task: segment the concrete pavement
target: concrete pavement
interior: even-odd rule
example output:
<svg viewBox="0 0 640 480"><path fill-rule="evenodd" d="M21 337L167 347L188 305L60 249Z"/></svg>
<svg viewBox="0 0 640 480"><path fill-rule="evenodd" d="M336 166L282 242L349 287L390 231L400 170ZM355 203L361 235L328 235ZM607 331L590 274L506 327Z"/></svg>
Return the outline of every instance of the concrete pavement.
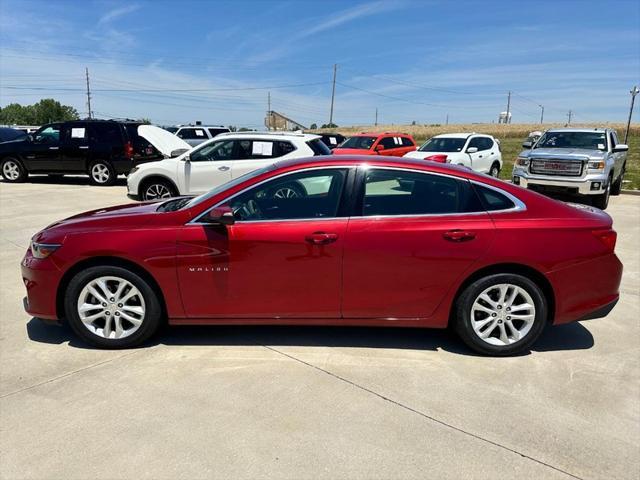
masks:
<svg viewBox="0 0 640 480"><path fill-rule="evenodd" d="M609 211L619 234L617 252L625 266L620 303L607 318L549 329L530 355L500 359L475 356L444 331L355 328L225 327L185 327L168 329L146 348L106 352L86 347L66 329L43 325L24 314L21 302L24 292L18 265L31 235L55 220L86 210L126 202L124 186L103 188L86 186L86 180L71 178L55 184L45 178L21 185L0 184L0 478L7 478L119 478L288 478L292 479L449 478L638 478L640 471L640 258L637 245L640 234L640 196L612 197Z"/></svg>

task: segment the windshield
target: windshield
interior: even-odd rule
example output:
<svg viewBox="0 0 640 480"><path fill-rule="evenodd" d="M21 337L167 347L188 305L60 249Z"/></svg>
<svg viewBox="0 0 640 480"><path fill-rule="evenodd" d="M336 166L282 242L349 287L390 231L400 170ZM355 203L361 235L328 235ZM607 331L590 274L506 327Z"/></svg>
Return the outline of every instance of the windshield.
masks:
<svg viewBox="0 0 640 480"><path fill-rule="evenodd" d="M419 151L426 152L461 152L466 142L466 138L437 137L435 137L430 139L419 148Z"/></svg>
<svg viewBox="0 0 640 480"><path fill-rule="evenodd" d="M606 150L606 138L604 132L565 132L547 132L539 139L535 146L536 149L543 148L578 148L596 150Z"/></svg>
<svg viewBox="0 0 640 480"><path fill-rule="evenodd" d="M276 168L275 164L271 164L260 169L249 172L217 187L199 196L193 198L187 203L183 205L183 207L190 208L195 206L217 195L222 192L235 186L245 181L258 176L262 174L273 170Z"/></svg>
<svg viewBox="0 0 640 480"><path fill-rule="evenodd" d="M344 148L361 149L366 150L370 149L374 142L377 137L361 136L355 136L349 138L340 145L340 148Z"/></svg>

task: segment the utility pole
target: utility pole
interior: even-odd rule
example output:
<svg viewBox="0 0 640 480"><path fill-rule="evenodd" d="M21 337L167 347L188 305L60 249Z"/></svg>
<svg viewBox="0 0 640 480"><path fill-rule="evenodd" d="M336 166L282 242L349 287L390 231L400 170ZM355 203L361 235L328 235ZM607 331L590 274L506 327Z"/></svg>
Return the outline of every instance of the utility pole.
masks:
<svg viewBox="0 0 640 480"><path fill-rule="evenodd" d="M90 85L89 80L89 74L87 66L85 69L86 77L86 89L87 100L88 118L90 119L92 118L91 101Z"/></svg>
<svg viewBox="0 0 640 480"><path fill-rule="evenodd" d="M447 112L446 117L446 119L445 124L448 125L449 123L449 115Z"/></svg>
<svg viewBox="0 0 640 480"><path fill-rule="evenodd" d="M271 131L272 129L272 120L273 116L271 110L271 103L270 92L268 92L268 108L267 112L268 118L268 130Z"/></svg>
<svg viewBox="0 0 640 480"><path fill-rule="evenodd" d="M572 111L573 110L569 110L568 115L567 113L568 118L568 122L567 125L570 125L571 124L572 114L573 116Z"/></svg>
<svg viewBox="0 0 640 480"><path fill-rule="evenodd" d="M375 113L375 126L379 125L378 124L378 109L376 106Z"/></svg>
<svg viewBox="0 0 640 480"><path fill-rule="evenodd" d="M634 107L635 97L640 91L637 86L634 86L630 92L632 97L631 102L629 115L626 129L625 134L624 143L627 144L629 130L632 117L633 109Z"/></svg>
<svg viewBox="0 0 640 480"><path fill-rule="evenodd" d="M333 71L333 81L332 94L331 101L330 114L329 125L332 125L333 123L334 100L335 96L336 75L337 71L337 64L334 64Z"/></svg>
<svg viewBox="0 0 640 480"><path fill-rule="evenodd" d="M543 124L544 114L544 107L543 105L539 105L540 109L541 107L541 112L540 123Z"/></svg>
<svg viewBox="0 0 640 480"><path fill-rule="evenodd" d="M511 91L508 92L507 107L506 114L505 123L510 123L510 107Z"/></svg>

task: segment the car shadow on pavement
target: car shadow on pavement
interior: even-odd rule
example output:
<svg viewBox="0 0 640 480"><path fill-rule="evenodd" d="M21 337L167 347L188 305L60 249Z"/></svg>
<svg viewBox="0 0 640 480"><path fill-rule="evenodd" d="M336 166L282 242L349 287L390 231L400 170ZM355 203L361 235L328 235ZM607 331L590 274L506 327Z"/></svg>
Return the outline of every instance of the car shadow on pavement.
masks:
<svg viewBox="0 0 640 480"><path fill-rule="evenodd" d="M286 346L372 348L425 350L436 351L440 349L462 355L478 355L469 349L449 330L408 328L376 327L261 326L175 326L164 328L159 334L139 348L147 348L160 344L170 346L248 346L255 345ZM590 349L594 344L594 339L590 331L578 322L545 329L544 333L531 350L536 352ZM68 326L49 325L33 317L27 324L27 334L32 341L50 344L65 344L77 348L95 348L78 339Z"/></svg>
<svg viewBox="0 0 640 480"><path fill-rule="evenodd" d="M58 185L75 185L92 186L88 176L78 175L67 175L63 176L59 175L30 175L25 181L24 183ZM113 186L126 186L127 182L126 177L118 177ZM4 179L0 179L0 183L10 184L10 182L6 182Z"/></svg>

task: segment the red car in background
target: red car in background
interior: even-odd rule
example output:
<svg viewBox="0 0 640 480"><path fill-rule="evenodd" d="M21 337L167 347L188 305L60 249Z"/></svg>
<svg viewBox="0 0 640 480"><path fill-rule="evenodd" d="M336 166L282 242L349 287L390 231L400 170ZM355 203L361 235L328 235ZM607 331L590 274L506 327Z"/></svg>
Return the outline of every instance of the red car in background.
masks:
<svg viewBox="0 0 640 480"><path fill-rule="evenodd" d="M391 132L379 133L367 133L363 132L352 136L346 140L339 146L332 151L332 154L339 155L377 155L403 157L408 152L415 151L417 147L413 138L407 134Z"/></svg>
<svg viewBox="0 0 640 480"><path fill-rule="evenodd" d="M171 324L240 324L361 325L444 328L451 324L469 347L484 354L509 355L528 350L547 325L605 316L617 302L622 266L614 252L616 237L611 218L599 209L563 203L465 168L414 159L356 156L336 156L284 161L244 175L201 196L114 207L84 213L53 224L35 235L23 260L21 273L28 293L24 306L31 316L68 322L79 337L96 346L110 348L132 347L148 339L166 319ZM277 195L284 187L293 185L294 195Z"/></svg>

